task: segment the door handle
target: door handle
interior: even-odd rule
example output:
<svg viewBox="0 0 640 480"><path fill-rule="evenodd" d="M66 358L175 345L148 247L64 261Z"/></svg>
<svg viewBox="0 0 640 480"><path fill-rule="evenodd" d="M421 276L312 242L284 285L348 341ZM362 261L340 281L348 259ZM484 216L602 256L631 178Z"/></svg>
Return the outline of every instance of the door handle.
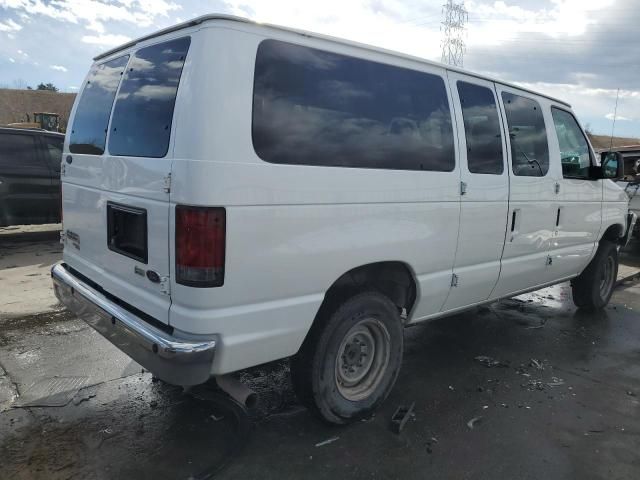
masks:
<svg viewBox="0 0 640 480"><path fill-rule="evenodd" d="M559 227L560 222L561 208L562 207L558 207L557 212L556 222L555 226L558 227Z"/></svg>
<svg viewBox="0 0 640 480"><path fill-rule="evenodd" d="M520 219L520 211L519 209L515 209L512 211L510 232L511 232L510 242L514 242L513 241L518 232L517 225L519 225Z"/></svg>

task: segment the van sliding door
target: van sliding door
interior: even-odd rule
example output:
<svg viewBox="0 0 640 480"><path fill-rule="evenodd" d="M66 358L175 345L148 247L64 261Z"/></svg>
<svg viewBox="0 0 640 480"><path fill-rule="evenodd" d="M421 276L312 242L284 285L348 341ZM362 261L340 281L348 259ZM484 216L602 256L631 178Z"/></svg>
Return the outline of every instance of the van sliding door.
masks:
<svg viewBox="0 0 640 480"><path fill-rule="evenodd" d="M460 157L461 203L460 226L454 268L454 283L443 310L451 310L487 300L499 277L500 263L504 242L508 203L508 175L506 163L506 145L501 125L493 83L465 75L449 72L448 77L454 101L458 132Z"/></svg>

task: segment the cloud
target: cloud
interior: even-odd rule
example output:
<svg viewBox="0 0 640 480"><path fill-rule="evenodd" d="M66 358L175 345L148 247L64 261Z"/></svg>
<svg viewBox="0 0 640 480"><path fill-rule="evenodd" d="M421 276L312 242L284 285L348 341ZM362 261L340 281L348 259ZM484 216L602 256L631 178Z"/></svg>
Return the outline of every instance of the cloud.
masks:
<svg viewBox="0 0 640 480"><path fill-rule="evenodd" d="M33 59L44 65L65 65L68 83L78 85L85 74L90 58L99 51L124 43L133 38L178 22L180 18L192 18L213 10L236 14L259 21L284 25L357 41L434 60L440 60L441 41L442 3L421 0L325 0L318 2L287 0L212 0L206 2L184 0L0 0L0 58L14 57L17 62L0 72L0 80L8 81L19 72L31 82L40 81L34 76ZM640 42L640 11L635 0L465 0L469 16L465 38L466 45L465 68L503 80L518 83L568 101L583 121L590 123L595 131L607 131L611 122L605 115L614 110L616 90L620 87L619 116L633 120L620 122L619 129L635 136L640 134L640 49L635 48ZM65 43L65 49L53 51L40 48L48 42ZM17 41L33 58L16 53Z"/></svg>
<svg viewBox="0 0 640 480"><path fill-rule="evenodd" d="M106 46L117 46L127 42L131 40L130 38L124 35L112 34L103 34L101 35L86 35L81 38L82 42L90 44L94 44Z"/></svg>
<svg viewBox="0 0 640 480"><path fill-rule="evenodd" d="M271 0L267 2L256 0L228 0L227 3L233 14L251 18L260 22L271 23L313 31L402 52L425 58L440 59L440 37L439 25L441 18L441 2L434 3L409 0L403 2L396 0L324 0L320 2L294 2L290 0ZM435 28L428 28L431 24Z"/></svg>
<svg viewBox="0 0 640 480"><path fill-rule="evenodd" d="M605 11L614 4L616 0L550 0L551 7L542 7L541 2L533 3L535 10L511 5L504 1L484 2L473 0L467 0L466 5L470 18L468 26L468 43L472 45L498 45L507 40L518 37L522 33L543 35L548 38L557 39L578 37L586 34L591 26L598 23L598 14L594 15L597 10Z"/></svg>
<svg viewBox="0 0 640 480"><path fill-rule="evenodd" d="M609 113L605 115L605 118L609 120L614 120L614 118L615 118L616 121L633 121L633 119L623 116L619 115L615 115L615 117L614 116L614 113Z"/></svg>
<svg viewBox="0 0 640 480"><path fill-rule="evenodd" d="M11 19L9 19L3 22L0 22L0 32L15 32L19 31L23 28L22 26Z"/></svg>
<svg viewBox="0 0 640 480"><path fill-rule="evenodd" d="M120 0L116 2L106 2L95 0L57 0L49 3L42 0L0 0L0 8L11 9L21 14L26 13L31 16L39 15L75 24L83 24L87 29L100 33L105 32L103 22L114 21L133 23L139 27L147 27L152 25L157 17L168 17L171 12L182 9L181 5L165 0Z"/></svg>
<svg viewBox="0 0 640 480"><path fill-rule="evenodd" d="M65 67L60 65L50 65L50 68L54 70L63 72L67 72L69 70Z"/></svg>
<svg viewBox="0 0 640 480"><path fill-rule="evenodd" d="M11 63L15 63L16 62L14 58L10 57L8 58Z"/></svg>

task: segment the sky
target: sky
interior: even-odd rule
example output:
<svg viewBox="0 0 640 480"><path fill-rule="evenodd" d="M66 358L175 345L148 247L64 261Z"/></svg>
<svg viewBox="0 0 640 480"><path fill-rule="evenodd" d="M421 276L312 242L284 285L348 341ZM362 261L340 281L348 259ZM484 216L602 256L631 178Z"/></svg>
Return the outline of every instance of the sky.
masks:
<svg viewBox="0 0 640 480"><path fill-rule="evenodd" d="M0 87L18 88L51 82L64 91L77 92L95 55L129 40L206 13L227 13L349 39L437 61L441 58L442 0L110 0L0 0ZM464 64L465 68L558 97L571 103L582 123L595 133L611 135L617 93L620 89L615 128L616 136L640 137L640 7L636 0L465 0L468 17L466 27Z"/></svg>

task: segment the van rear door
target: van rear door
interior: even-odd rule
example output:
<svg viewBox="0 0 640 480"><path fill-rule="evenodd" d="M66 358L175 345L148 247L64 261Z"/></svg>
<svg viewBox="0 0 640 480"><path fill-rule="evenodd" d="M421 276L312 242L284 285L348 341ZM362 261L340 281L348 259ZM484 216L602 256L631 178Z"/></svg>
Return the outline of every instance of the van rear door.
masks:
<svg viewBox="0 0 640 480"><path fill-rule="evenodd" d="M121 301L164 323L168 323L168 312L170 304L169 279L169 183L172 160L171 146L173 115L180 78L190 42L190 37L182 37L141 48L93 66L74 110L72 127L65 150L63 167L64 257L66 263Z"/></svg>

